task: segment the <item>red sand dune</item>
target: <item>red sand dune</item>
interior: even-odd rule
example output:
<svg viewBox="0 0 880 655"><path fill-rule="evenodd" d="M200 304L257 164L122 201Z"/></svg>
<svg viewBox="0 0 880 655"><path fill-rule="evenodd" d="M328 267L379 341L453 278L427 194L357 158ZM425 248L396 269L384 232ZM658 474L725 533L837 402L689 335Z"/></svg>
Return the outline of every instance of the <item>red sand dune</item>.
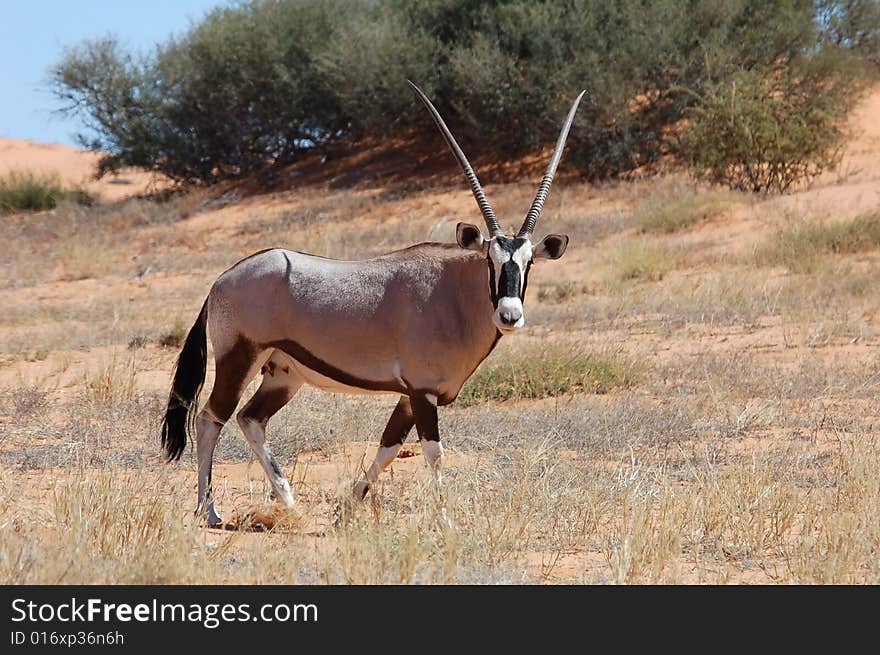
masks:
<svg viewBox="0 0 880 655"><path fill-rule="evenodd" d="M59 144L44 144L28 140L0 139L0 176L17 173L56 177L66 186L77 187L82 186L106 200L117 200L146 192L160 183L156 177L146 172L134 169L127 169L115 176L107 176L98 182L95 177L100 154L82 150Z"/></svg>

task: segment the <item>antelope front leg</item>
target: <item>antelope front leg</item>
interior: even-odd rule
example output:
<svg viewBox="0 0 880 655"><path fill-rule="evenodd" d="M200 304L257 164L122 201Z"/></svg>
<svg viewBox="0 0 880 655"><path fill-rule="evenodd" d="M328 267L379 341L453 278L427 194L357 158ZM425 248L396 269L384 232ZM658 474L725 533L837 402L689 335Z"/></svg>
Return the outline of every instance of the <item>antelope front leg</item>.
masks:
<svg viewBox="0 0 880 655"><path fill-rule="evenodd" d="M379 474L395 459L414 423L413 411L408 397L402 395L388 422L380 440L380 447L372 464L366 472L365 477L356 483L354 489L354 497L361 501L378 478Z"/></svg>
<svg viewBox="0 0 880 655"><path fill-rule="evenodd" d="M447 516L441 486L442 482L443 448L440 441L437 412L437 397L432 394L411 395L410 399L424 457L433 477L435 491L440 505L439 522L441 527L450 528L451 524Z"/></svg>
<svg viewBox="0 0 880 655"><path fill-rule="evenodd" d="M437 397L432 394L419 394L410 397L415 422L425 459L432 473L437 490L440 491L442 480L443 450L439 434L437 410Z"/></svg>

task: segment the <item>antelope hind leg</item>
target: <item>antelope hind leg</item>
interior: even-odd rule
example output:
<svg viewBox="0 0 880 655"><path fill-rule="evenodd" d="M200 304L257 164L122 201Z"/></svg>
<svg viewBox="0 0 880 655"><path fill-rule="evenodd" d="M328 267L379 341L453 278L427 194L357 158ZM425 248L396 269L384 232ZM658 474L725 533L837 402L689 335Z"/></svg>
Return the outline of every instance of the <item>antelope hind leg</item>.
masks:
<svg viewBox="0 0 880 655"><path fill-rule="evenodd" d="M239 425L253 452L260 463L271 485L275 498L287 508L294 508L294 501L289 483L272 453L266 440L265 434L269 419L289 402L305 382L296 372L294 368L284 363L283 358L274 354L263 367L263 379L259 388L237 415Z"/></svg>

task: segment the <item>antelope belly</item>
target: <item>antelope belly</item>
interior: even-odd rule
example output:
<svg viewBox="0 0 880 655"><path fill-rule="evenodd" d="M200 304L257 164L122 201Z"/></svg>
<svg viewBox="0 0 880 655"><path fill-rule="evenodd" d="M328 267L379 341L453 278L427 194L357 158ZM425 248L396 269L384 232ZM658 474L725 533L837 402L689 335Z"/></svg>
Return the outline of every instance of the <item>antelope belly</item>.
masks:
<svg viewBox="0 0 880 655"><path fill-rule="evenodd" d="M360 394L367 394L371 395L382 394L396 394L400 392L393 391L375 390L346 385L309 368L297 361L291 358L293 366L306 383L314 387L327 391L339 393Z"/></svg>

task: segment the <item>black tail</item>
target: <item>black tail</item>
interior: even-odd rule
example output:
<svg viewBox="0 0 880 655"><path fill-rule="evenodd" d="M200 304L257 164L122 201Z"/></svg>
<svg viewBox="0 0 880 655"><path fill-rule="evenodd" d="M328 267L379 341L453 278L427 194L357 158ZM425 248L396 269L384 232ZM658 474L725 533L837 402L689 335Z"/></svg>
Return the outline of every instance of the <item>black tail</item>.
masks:
<svg viewBox="0 0 880 655"><path fill-rule="evenodd" d="M207 298L195 323L188 334L176 364L172 386L161 430L161 443L169 462L179 459L185 448L188 434L193 434L198 397L205 380L207 361L207 339L206 334Z"/></svg>

